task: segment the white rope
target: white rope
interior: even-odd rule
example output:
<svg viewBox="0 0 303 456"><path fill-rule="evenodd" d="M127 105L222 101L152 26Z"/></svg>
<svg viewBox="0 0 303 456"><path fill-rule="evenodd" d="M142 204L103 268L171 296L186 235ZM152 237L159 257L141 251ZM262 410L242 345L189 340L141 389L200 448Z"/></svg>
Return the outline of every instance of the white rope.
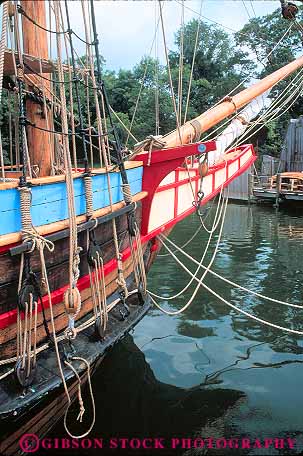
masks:
<svg viewBox="0 0 303 456"><path fill-rule="evenodd" d="M130 133L132 130L133 126L137 112L139 104L139 103L146 78L147 73L149 64L149 62L147 59L145 66L143 75L135 105L134 111L132 117L129 129ZM155 26L155 31L150 49L148 56L149 57L150 57L154 46L155 44L155 49L157 50L158 43L157 42L158 31L160 19L160 17L159 16ZM127 147L130 135L128 133L128 135L125 142L125 147ZM157 131L156 129L156 135L158 135ZM157 5L156 1L154 5Z"/></svg>
<svg viewBox="0 0 303 456"><path fill-rule="evenodd" d="M180 291L176 294L172 296L166 297L158 295L150 291L149 292L152 296L158 299L167 300L174 300L186 291L197 276L198 273L203 263L205 257L208 252L208 251L213 234L215 231L222 216L224 203L224 199L222 199L222 204L221 202L222 190L222 186L221 189L219 201L217 205L216 212L214 217L212 229L210 232L207 243L202 256L199 262L197 262L198 266L193 276L186 286Z"/></svg>
<svg viewBox="0 0 303 456"><path fill-rule="evenodd" d="M174 315L174 316L182 313L190 306L194 299L205 277L215 258L220 242L223 230L224 223L225 219L228 200L228 195L225 199L224 209L220 230L218 236L218 237L215 248L209 263L206 269L202 275L200 279L198 279L198 283L191 297L188 301L181 309L174 311L168 311L160 306L153 298L151 295L150 297L155 306L159 309L164 313L168 315ZM186 270L191 274L192 274L187 268L183 265Z"/></svg>
<svg viewBox="0 0 303 456"><path fill-rule="evenodd" d="M303 331L295 330L278 325L275 324L255 316L244 310L237 307L226 300L224 298L202 282L202 279L194 279L198 281L198 285L204 287L205 289L234 310L258 322L270 327L281 330L291 333L299 335L303 335ZM155 305L163 312L170 315L175 315L182 312L179 311L175 312L169 312L162 308L151 298ZM178 262L189 274L193 276L193 275L180 260L176 258L172 252L172 254ZM205 272L212 272L208 265ZM214 254L215 254L219 244L217 242L216 248ZM181 309L181 311L185 308Z"/></svg>
<svg viewBox="0 0 303 456"><path fill-rule="evenodd" d="M275 299L249 289L234 282L230 280L210 269L208 269L209 273L227 283L232 286L240 289L257 297L268 301L287 306L296 308L303 309L303 305L298 305ZM161 234L161 241L164 246L177 261L177 258L173 253L167 246L163 240L167 241L177 250L189 259L195 264L199 265L202 269L206 269L206 267L180 248L172 241L167 237ZM162 299L167 299L166 297ZM178 262L179 263L180 259Z"/></svg>
<svg viewBox="0 0 303 456"><path fill-rule="evenodd" d="M280 117L285 114L286 111L289 110L301 95L301 91L303 84L303 77L302 77L296 89L292 93L290 88L290 94L286 100L279 104L279 108L272 112L270 117L268 114L272 110L268 110L265 117L267 120L261 123L259 119L252 124L251 128L246 131L239 139L241 145L249 139L259 131L266 125L271 122L278 119ZM255 125L262 123L259 129L252 131L254 132L250 135L247 134L253 129ZM283 109L290 100L291 102L286 109ZM279 116L276 114L280 112Z"/></svg>
<svg viewBox="0 0 303 456"><path fill-rule="evenodd" d="M63 136L62 140L64 153L64 161L66 180L66 185L70 226L69 247L69 288L66 293L68 305L70 310L69 319L69 329L73 331L73 324L75 316L79 312L81 304L81 298L77 288L77 282L79 275L80 249L77 242L77 230L73 180L71 159L70 155L68 133L67 110L64 86L64 74L62 62L62 52L61 35L57 34L60 32L60 4L55 1L54 6L57 36L56 34L57 54L57 59L58 77L61 102L62 113L61 117L62 121L62 130ZM74 313L73 317L71 314L72 310Z"/></svg>
<svg viewBox="0 0 303 456"><path fill-rule="evenodd" d="M95 317L92 317L86 321L78 326L77 327L77 333L81 333L87 329L91 326L95 324ZM11 364L17 361L18 357L13 357L2 360L0 360L0 366ZM37 348L37 354L38 354L46 350L51 346L48 342ZM115 306L121 302L120 298L118 298L110 304L108 306L108 312L112 310ZM56 337L56 339L57 343L65 339L65 335L61 335ZM139 291L136 289L129 292L129 296L133 296L132 295L137 293ZM8 375L6 372L4 376ZM2 377L0 375L0 381Z"/></svg>
<svg viewBox="0 0 303 456"><path fill-rule="evenodd" d="M262 61L262 63L266 61L275 50L279 47L281 43L293 27L293 23L291 23L289 27L276 44L270 52L266 55ZM230 96L240 87L252 77L252 74L249 74L246 78L241 81L238 85L222 98L213 106L215 106L219 104L223 101L226 96ZM220 125L214 130L210 133L207 136L203 137L203 141L213 136L214 133L222 128L232 120L233 119L227 119L224 123ZM237 112L234 116L235 117L237 116ZM209 111L207 109L206 113ZM212 107L209 109L212 109L213 105Z"/></svg>
<svg viewBox="0 0 303 456"><path fill-rule="evenodd" d="M201 0L200 7L200 12L198 20L194 48L193 57L191 67L189 82L187 94L185 111L184 115L183 124L185 125L187 118L188 109L189 105L191 90L192 86L193 74L195 63L198 44L201 22L201 18L203 2L205 0ZM183 6L184 8L184 3Z"/></svg>
<svg viewBox="0 0 303 456"><path fill-rule="evenodd" d="M273 327L273 328L299 335L303 335L303 331L301 331L295 330L278 325L272 323L255 316L243 310L232 304L226 300L224 298L204 284L201 284L204 288L212 294L223 302L228 306L240 313L243 314L252 319L267 326Z"/></svg>
<svg viewBox="0 0 303 456"><path fill-rule="evenodd" d="M256 120L250 123L250 127L243 133L241 137L237 140L239 146L245 142L258 132L263 126L276 119L285 113L284 107L286 106L288 102L292 100L290 104L287 109L289 109L296 101L300 95L303 79L302 75L303 69L301 69L298 73L293 79L286 87L275 99L271 105L266 109L264 113L259 116ZM262 125L256 131L254 127L259 124ZM295 82L295 80L297 83L295 90L293 90L293 86ZM235 114L234 118L237 117L238 114ZM280 111L281 115L277 115ZM254 132L249 135L252 130ZM277 105L279 108L275 109ZM227 153L231 148L226 151ZM218 136L214 137L217 138ZM297 80L298 78L299 82Z"/></svg>
<svg viewBox="0 0 303 456"><path fill-rule="evenodd" d="M179 248L181 248L183 249L193 241L199 233L203 227L203 226L201 223L195 231L193 235ZM170 255L171 254L167 253L161 254L161 253L156 256L158 257L166 257Z"/></svg>
<svg viewBox="0 0 303 456"><path fill-rule="evenodd" d="M169 85L170 87L171 97L176 118L177 133L178 133L180 143L182 146L182 138L180 130L180 121L177 108L175 97L173 84L172 79L170 64L169 60L168 51L165 32L165 27L163 17L163 10L161 2L161 0L159 0L159 9L161 22L162 34L166 60L168 75Z"/></svg>

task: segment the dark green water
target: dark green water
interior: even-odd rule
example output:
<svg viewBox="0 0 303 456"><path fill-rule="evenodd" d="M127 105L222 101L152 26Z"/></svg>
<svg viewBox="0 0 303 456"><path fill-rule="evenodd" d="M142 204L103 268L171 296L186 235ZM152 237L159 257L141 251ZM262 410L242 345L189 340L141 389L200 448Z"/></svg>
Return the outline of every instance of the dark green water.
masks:
<svg viewBox="0 0 303 456"><path fill-rule="evenodd" d="M167 316L154 309L139 323L132 334L114 348L94 378L98 414L93 435L101 437L164 437L166 450L120 450L122 454L253 454L299 454L303 447L303 338L264 326L232 310L201 288L192 306L180 316ZM248 288L266 295L297 304L302 303L303 261L303 230L302 215L283 212L257 206L229 204L221 243L213 268L217 272ZM215 278L207 277L206 283L229 301L259 317L288 328L303 329L303 311L262 300L229 286ZM285 441L285 450L275 448L225 449L195 448L172 450L170 438L180 438L232 437L256 439L289 437L296 440L295 449L290 451ZM158 257L149 276L149 289L165 296L173 295L183 288L190 279L170 256ZM199 226L196 217L192 216L174 230L170 237L179 245L183 245ZM202 230L186 250L199 260L202 254L209 234ZM174 310L184 306L191 293L191 286L189 291L175 301L160 301L166 309ZM117 452L109 449L87 451L80 454L104 454ZM53 436L63 427L61 423L54 431ZM210 250L212 254L216 239L215 235ZM211 214L206 221L210 227Z"/></svg>

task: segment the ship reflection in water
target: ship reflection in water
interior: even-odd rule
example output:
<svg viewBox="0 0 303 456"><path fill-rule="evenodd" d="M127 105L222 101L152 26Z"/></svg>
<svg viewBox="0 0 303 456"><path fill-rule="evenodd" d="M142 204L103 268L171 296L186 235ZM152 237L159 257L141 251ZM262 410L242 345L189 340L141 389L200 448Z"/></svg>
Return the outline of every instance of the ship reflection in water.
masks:
<svg viewBox="0 0 303 456"><path fill-rule="evenodd" d="M303 407L303 344L302 337L263 326L243 315L235 313L201 288L193 305L183 314L171 318L154 309L140 322L135 331L114 348L94 377L93 383L96 400L97 417L92 437L115 438L147 437L162 438L171 445L171 438L205 439L210 438L249 438L255 448L237 449L193 448L189 449L121 450L121 454L182 454L186 455L209 454L299 454L303 447L302 411ZM215 271L254 291L282 300L298 304L302 303L303 254L302 218L299 214L276 212L271 208L229 204L220 250L213 266ZM273 323L298 330L302 329L303 311L262 300L221 282L212 276L208 276L205 282L227 300L249 312ZM169 256L158 257L149 277L149 288L164 296L176 294L187 284L188 278ZM181 223L170 237L179 245L183 245L199 226L194 215L191 220ZM199 260L208 236L202 229L187 250ZM277 449L272 445L265 449L253 444L257 438L262 443L266 439L284 438L284 449ZM190 291L175 301L161 301L164 307L174 310L184 305L190 295ZM63 425L60 421L48 437L64 437ZM101 449L77 450L78 454L101 454ZM286 441L287 437L295 441L295 448L290 451ZM86 394L85 401L88 418L90 413L90 397ZM104 450L105 454L115 453L119 450ZM75 454L75 450L65 450L64 454ZM215 235L208 257L214 249ZM206 223L211 224L211 211ZM82 431L77 425L72 431ZM57 454L54 450L47 454Z"/></svg>

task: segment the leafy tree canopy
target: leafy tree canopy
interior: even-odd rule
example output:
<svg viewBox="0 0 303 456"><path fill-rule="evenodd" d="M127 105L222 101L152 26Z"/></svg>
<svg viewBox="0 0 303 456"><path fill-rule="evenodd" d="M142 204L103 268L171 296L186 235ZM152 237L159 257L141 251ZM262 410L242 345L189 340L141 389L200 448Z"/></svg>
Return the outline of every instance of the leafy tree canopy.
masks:
<svg viewBox="0 0 303 456"><path fill-rule="evenodd" d="M187 108L187 120L204 112L243 81L256 77L261 78L281 67L298 56L302 48L302 33L295 21L278 48L276 46L291 24L282 18L280 8L271 14L250 19L242 29L233 36L225 32L220 26L193 19L175 34L175 50L169 52L169 60L174 92L178 107L181 102L182 122ZM141 140L148 135L156 133L157 118L155 114L157 105L159 109L160 134L164 135L176 127L176 120L172 100L167 67L149 56L144 56L140 62L131 70L110 71L106 69L106 61L102 58L103 78L107 88L111 105L121 119L129 129L132 123L132 132L137 139ZM296 117L302 114L302 100L300 96L294 103L289 112L284 114L252 138L254 142L259 144L259 152L279 155L286 127L290 117ZM85 120L90 115L92 123L96 126L96 114L93 91L89 90L89 103L87 103L87 88L80 84L80 98ZM3 143L6 151L8 134L8 116L6 92L4 90L0 121L3 126ZM178 100L178 84L180 73L180 62L181 42L183 42L182 83L182 100ZM190 80L196 40L197 44L188 108L186 103ZM272 97L282 91L289 82L289 80L278 84L272 92ZM121 139L126 140L127 134L120 125ZM82 63L86 64L86 57L79 57ZM300 10L299 23L303 18L303 14ZM133 146L135 141L131 139L128 145ZM75 102L74 107L77 117L77 107ZM81 148L81 141L77 144ZM270 58L266 58L270 52Z"/></svg>

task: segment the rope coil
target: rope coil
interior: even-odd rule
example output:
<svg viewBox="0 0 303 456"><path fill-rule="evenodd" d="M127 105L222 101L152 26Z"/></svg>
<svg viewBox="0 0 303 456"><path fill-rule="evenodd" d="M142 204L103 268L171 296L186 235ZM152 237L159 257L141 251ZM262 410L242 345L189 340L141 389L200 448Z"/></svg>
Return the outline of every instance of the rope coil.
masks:
<svg viewBox="0 0 303 456"><path fill-rule="evenodd" d="M199 141L202 133L202 127L199 121L195 119L191 121L190 120L190 125L193 127L195 134L193 138L192 137L192 142L196 142Z"/></svg>
<svg viewBox="0 0 303 456"><path fill-rule="evenodd" d="M89 175L85 175L87 176L84 176L85 198L86 202L86 214L89 219L93 217L94 210L93 209L93 198L92 181L92 177Z"/></svg>
<svg viewBox="0 0 303 456"><path fill-rule="evenodd" d="M20 65L18 66L17 67L17 79L21 80L19 81L24 81L24 68Z"/></svg>
<svg viewBox="0 0 303 456"><path fill-rule="evenodd" d="M131 204L133 200L132 195L131 188L129 183L125 184L121 184L124 200L127 205Z"/></svg>
<svg viewBox="0 0 303 456"><path fill-rule="evenodd" d="M134 145L134 152L137 153L147 149L151 151L153 148L160 149L164 148L166 143L162 140L163 136L161 135L155 136L150 134L147 138L140 142Z"/></svg>

